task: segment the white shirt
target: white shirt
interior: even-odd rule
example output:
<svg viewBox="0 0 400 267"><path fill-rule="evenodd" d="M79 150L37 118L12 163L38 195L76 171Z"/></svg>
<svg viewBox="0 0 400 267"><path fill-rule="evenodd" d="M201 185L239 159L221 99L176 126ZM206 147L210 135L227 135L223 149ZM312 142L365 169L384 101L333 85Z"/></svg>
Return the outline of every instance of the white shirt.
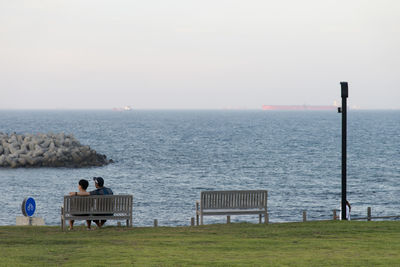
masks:
<svg viewBox="0 0 400 267"><path fill-rule="evenodd" d="M349 220L351 219L350 213L350 209L348 205L346 205L346 219Z"/></svg>

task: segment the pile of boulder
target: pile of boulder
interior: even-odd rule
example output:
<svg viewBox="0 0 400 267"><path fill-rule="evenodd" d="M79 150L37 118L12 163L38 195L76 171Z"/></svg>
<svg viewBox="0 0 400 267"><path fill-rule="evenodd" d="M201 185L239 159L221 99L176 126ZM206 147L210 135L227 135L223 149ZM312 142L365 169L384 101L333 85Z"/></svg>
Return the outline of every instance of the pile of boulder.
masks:
<svg viewBox="0 0 400 267"><path fill-rule="evenodd" d="M88 146L82 144L72 135L67 135L63 133L53 134L54 133L42 134L8 134L0 132L0 167L9 167L13 168L22 167L69 167L74 168L94 166L102 166L114 162L108 159L105 155L99 154Z"/></svg>

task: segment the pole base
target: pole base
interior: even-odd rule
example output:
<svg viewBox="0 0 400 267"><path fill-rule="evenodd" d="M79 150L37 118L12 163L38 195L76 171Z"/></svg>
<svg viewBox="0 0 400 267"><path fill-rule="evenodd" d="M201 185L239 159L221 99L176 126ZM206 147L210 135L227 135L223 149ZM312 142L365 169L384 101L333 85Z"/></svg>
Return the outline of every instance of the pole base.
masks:
<svg viewBox="0 0 400 267"><path fill-rule="evenodd" d="M24 226L28 225L37 226L41 226L45 225L44 219L42 218L35 217L17 216L16 219L16 225L19 226Z"/></svg>

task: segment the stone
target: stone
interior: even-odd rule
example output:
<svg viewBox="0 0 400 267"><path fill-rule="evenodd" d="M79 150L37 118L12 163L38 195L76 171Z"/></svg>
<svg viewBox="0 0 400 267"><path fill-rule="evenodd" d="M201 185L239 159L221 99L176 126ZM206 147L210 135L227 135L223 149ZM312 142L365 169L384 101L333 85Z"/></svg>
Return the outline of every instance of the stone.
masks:
<svg viewBox="0 0 400 267"><path fill-rule="evenodd" d="M26 148L25 147L21 147L21 149L17 151L17 153L18 155L27 154L28 152Z"/></svg>
<svg viewBox="0 0 400 267"><path fill-rule="evenodd" d="M9 138L8 142L11 143L18 142L17 138L15 134L13 134L12 133L11 138Z"/></svg>
<svg viewBox="0 0 400 267"><path fill-rule="evenodd" d="M24 142L23 142L20 147L20 150L23 150L28 151L29 150L29 146L28 143Z"/></svg>
<svg viewBox="0 0 400 267"><path fill-rule="evenodd" d="M37 162L36 158L34 157L30 157L32 158L28 158L26 159L28 164L31 166L35 166Z"/></svg>
<svg viewBox="0 0 400 267"><path fill-rule="evenodd" d="M73 162L75 163L79 163L81 160L81 158L77 152L72 152L71 154Z"/></svg>
<svg viewBox="0 0 400 267"><path fill-rule="evenodd" d="M27 163L27 162L26 158L18 158L17 162L21 165L25 166Z"/></svg>
<svg viewBox="0 0 400 267"><path fill-rule="evenodd" d="M7 156L11 153L10 152L8 146L7 146L2 147L4 148L3 154Z"/></svg>
<svg viewBox="0 0 400 267"><path fill-rule="evenodd" d="M12 168L14 168L18 167L18 161L16 160L12 160L10 164L11 169Z"/></svg>
<svg viewBox="0 0 400 267"><path fill-rule="evenodd" d="M17 154L15 153L19 150L14 146L14 143L12 143L12 144L8 146L8 148L11 154Z"/></svg>
<svg viewBox="0 0 400 267"><path fill-rule="evenodd" d="M56 134L52 133L44 134L43 133L35 135L29 134L19 135L15 133L9 134L0 133L0 167L9 167L13 168L22 167L76 167L99 166L105 165L113 162L112 160L108 160L106 156L98 153L87 145L83 145L72 135L66 135L63 133Z"/></svg>
<svg viewBox="0 0 400 267"><path fill-rule="evenodd" d="M44 226L45 224L44 220L43 218L35 217L17 216L16 219L16 225L19 226L30 226L28 225L37 226Z"/></svg>
<svg viewBox="0 0 400 267"><path fill-rule="evenodd" d="M33 156L35 157L42 156L43 155L45 151L41 148L37 149L35 149Z"/></svg>
<svg viewBox="0 0 400 267"><path fill-rule="evenodd" d="M33 142L31 142L28 144L29 148L30 151L34 151L35 149L35 143Z"/></svg>
<svg viewBox="0 0 400 267"><path fill-rule="evenodd" d="M51 141L49 145L49 150L53 150L54 152L55 147L56 147L54 143L54 141Z"/></svg>
<svg viewBox="0 0 400 267"><path fill-rule="evenodd" d="M43 148L48 148L50 144L51 141L47 139L47 140L44 141L40 146Z"/></svg>

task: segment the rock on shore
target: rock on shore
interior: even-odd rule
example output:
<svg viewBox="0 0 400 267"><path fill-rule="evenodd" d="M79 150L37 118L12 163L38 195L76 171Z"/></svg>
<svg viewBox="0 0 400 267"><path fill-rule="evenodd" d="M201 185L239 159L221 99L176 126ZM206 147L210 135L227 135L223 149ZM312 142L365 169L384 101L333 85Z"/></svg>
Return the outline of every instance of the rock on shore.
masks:
<svg viewBox="0 0 400 267"><path fill-rule="evenodd" d="M99 154L88 146L83 145L72 135L67 135L63 133L53 134L54 133L42 134L28 134L22 135L14 133L10 134L0 133L0 167L9 167L13 168L22 167L69 167L73 168L95 166L102 166L113 162L107 159L105 155Z"/></svg>

